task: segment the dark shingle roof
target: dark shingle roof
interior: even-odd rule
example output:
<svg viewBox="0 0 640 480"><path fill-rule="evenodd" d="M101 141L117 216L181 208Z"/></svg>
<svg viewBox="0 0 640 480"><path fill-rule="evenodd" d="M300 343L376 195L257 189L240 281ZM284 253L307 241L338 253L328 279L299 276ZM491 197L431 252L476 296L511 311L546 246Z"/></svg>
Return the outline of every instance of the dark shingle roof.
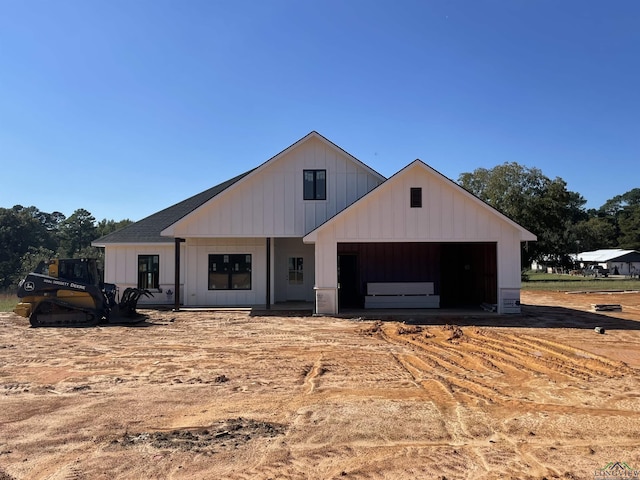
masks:
<svg viewBox="0 0 640 480"><path fill-rule="evenodd" d="M253 169L178 203L119 230L102 237L91 243L96 246L102 246L106 244L125 243L173 243L173 239L169 237L163 237L159 234L165 229L202 205L253 171Z"/></svg>

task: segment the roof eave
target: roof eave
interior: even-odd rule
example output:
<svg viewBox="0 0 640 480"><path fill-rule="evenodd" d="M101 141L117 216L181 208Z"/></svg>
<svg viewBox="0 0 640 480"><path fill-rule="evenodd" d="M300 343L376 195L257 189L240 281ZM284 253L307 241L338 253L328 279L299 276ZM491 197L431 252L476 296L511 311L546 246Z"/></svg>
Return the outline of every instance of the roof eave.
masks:
<svg viewBox="0 0 640 480"><path fill-rule="evenodd" d="M141 242L92 242L90 246L101 248L111 247L115 246L119 247L126 246L145 246L168 245L172 245L173 243L170 239L166 239L168 240L151 242L147 241Z"/></svg>

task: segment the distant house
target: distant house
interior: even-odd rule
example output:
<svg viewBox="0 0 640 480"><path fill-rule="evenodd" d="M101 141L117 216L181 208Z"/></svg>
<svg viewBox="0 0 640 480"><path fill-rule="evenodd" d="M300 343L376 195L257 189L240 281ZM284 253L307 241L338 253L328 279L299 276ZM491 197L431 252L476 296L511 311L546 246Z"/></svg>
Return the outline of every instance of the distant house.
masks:
<svg viewBox="0 0 640 480"><path fill-rule="evenodd" d="M589 265L599 265L608 269L611 274L616 272L621 275L631 275L636 276L640 274L640 252L634 250L614 249L603 249L594 251L583 252L571 256L576 258L581 267L585 267Z"/></svg>
<svg viewBox="0 0 640 480"><path fill-rule="evenodd" d="M310 133L256 168L93 242L94 246L105 247L105 281L117 284L121 290L130 286L151 289L153 303L173 303L176 293L184 306L249 306L291 301L313 301L318 314L335 314L345 307L363 307L374 288L390 288L400 298L417 284L424 295L433 295L439 307L477 306L482 303L496 304L499 313L519 312L520 270L520 242L537 240L534 235L418 159L387 179L315 131Z"/></svg>

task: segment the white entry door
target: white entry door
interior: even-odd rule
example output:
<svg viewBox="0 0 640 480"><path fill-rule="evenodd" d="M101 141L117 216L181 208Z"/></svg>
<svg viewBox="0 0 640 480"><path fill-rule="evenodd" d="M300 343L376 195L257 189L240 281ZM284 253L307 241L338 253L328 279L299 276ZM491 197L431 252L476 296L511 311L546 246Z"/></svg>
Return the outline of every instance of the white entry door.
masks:
<svg viewBox="0 0 640 480"><path fill-rule="evenodd" d="M305 269L305 260L304 256L295 254L288 257L287 262L287 275L286 279L287 297L287 301L305 300L306 294L306 290L305 286L307 281Z"/></svg>

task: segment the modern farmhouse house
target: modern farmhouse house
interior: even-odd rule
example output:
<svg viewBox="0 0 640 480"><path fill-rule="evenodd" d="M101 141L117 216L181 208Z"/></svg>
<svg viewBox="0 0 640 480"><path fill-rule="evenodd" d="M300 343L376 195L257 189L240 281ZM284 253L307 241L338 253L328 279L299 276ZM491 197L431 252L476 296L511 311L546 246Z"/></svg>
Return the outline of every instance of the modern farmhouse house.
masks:
<svg viewBox="0 0 640 480"><path fill-rule="evenodd" d="M534 241L537 237L417 159L387 179L316 132L312 132L256 168L93 242L94 246L105 247L105 281L117 284L121 290L127 287L148 288L153 294L152 303L180 303L186 306L249 306L291 301L314 301L316 314L336 314L343 308L382 307L441 308L495 304L499 313L519 312L521 242Z"/></svg>

